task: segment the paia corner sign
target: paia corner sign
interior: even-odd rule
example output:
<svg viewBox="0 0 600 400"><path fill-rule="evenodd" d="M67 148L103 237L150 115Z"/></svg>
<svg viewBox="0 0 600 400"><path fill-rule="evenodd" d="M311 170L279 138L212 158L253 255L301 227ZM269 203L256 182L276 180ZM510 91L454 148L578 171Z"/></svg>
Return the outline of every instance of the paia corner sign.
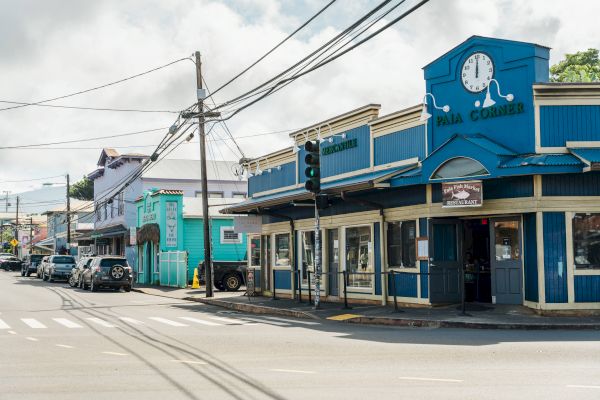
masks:
<svg viewBox="0 0 600 400"><path fill-rule="evenodd" d="M482 195L482 181L469 181L467 182L454 182L442 183L442 207L448 208L457 207L481 207L483 202Z"/></svg>

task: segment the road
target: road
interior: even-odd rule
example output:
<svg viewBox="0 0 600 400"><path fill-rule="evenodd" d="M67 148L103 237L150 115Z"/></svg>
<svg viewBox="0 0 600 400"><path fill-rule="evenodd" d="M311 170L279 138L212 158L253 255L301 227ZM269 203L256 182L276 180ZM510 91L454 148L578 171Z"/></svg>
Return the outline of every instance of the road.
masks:
<svg viewBox="0 0 600 400"><path fill-rule="evenodd" d="M0 399L163 399L347 399L392 398L429 399L600 399L600 333L592 331L555 331L529 332L482 330L389 328L353 325L329 321L300 320L226 312L216 307L141 294L108 291L95 293L70 288L66 283L49 283L33 278L24 278L13 272L0 272Z"/></svg>

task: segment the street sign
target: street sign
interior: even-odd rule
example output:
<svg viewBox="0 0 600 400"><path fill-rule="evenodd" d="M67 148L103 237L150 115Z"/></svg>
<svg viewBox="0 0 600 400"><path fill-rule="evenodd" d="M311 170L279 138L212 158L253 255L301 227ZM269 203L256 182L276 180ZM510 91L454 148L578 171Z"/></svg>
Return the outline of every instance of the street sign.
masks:
<svg viewBox="0 0 600 400"><path fill-rule="evenodd" d="M10 242L11 246L16 247L19 243L16 239L12 239Z"/></svg>

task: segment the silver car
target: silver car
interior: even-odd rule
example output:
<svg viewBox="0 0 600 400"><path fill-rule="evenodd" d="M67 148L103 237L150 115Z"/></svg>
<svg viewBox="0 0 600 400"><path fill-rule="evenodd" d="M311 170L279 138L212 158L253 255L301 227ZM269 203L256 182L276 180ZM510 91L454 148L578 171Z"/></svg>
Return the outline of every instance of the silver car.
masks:
<svg viewBox="0 0 600 400"><path fill-rule="evenodd" d="M52 282L56 280L64 280L68 281L72 270L76 262L74 256L62 255L52 255L48 260L44 267L43 274L43 279Z"/></svg>

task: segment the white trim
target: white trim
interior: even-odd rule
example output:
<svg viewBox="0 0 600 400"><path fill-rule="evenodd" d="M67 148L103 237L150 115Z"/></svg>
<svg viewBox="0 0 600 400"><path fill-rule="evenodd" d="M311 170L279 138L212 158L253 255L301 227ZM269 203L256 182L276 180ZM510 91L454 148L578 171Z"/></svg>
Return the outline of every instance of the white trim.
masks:
<svg viewBox="0 0 600 400"><path fill-rule="evenodd" d="M545 277L544 248L543 233L544 233L543 226L543 213L539 210L536 214L536 224L537 248L538 262L537 260L538 268L538 302L542 307L545 303Z"/></svg>
<svg viewBox="0 0 600 400"><path fill-rule="evenodd" d="M580 148L600 148L600 141L567 141L566 143L566 147L575 149Z"/></svg>
<svg viewBox="0 0 600 400"><path fill-rule="evenodd" d="M418 164L419 162L419 158L417 157L412 157L414 158L407 159L386 164L382 164L377 166L374 166L374 171L384 170L387 169L391 168L404 166L414 164Z"/></svg>
<svg viewBox="0 0 600 400"><path fill-rule="evenodd" d="M220 229L220 244L241 244L243 241L243 237L241 233L235 233L235 231L235 230L233 226L221 226ZM237 235L238 239L225 239L225 231L232 231Z"/></svg>
<svg viewBox="0 0 600 400"><path fill-rule="evenodd" d="M568 303L574 303L575 296L574 293L574 275L573 277L574 269L573 240L572 239L572 222L573 212L565 212L565 236L566 266L567 285L568 293Z"/></svg>
<svg viewBox="0 0 600 400"><path fill-rule="evenodd" d="M343 179L355 176L364 174L373 171L373 167L368 167L358 170L356 170L345 173L327 177L321 179L321 182L324 183L336 180Z"/></svg>
<svg viewBox="0 0 600 400"><path fill-rule="evenodd" d="M426 123L417 119L416 121L408 122L409 123L403 122L395 123L385 127L386 128L380 128L374 130L376 131L372 133L373 138L377 138L397 133L413 128L418 127L422 125L426 126ZM371 125L372 131L373 129L373 125Z"/></svg>

